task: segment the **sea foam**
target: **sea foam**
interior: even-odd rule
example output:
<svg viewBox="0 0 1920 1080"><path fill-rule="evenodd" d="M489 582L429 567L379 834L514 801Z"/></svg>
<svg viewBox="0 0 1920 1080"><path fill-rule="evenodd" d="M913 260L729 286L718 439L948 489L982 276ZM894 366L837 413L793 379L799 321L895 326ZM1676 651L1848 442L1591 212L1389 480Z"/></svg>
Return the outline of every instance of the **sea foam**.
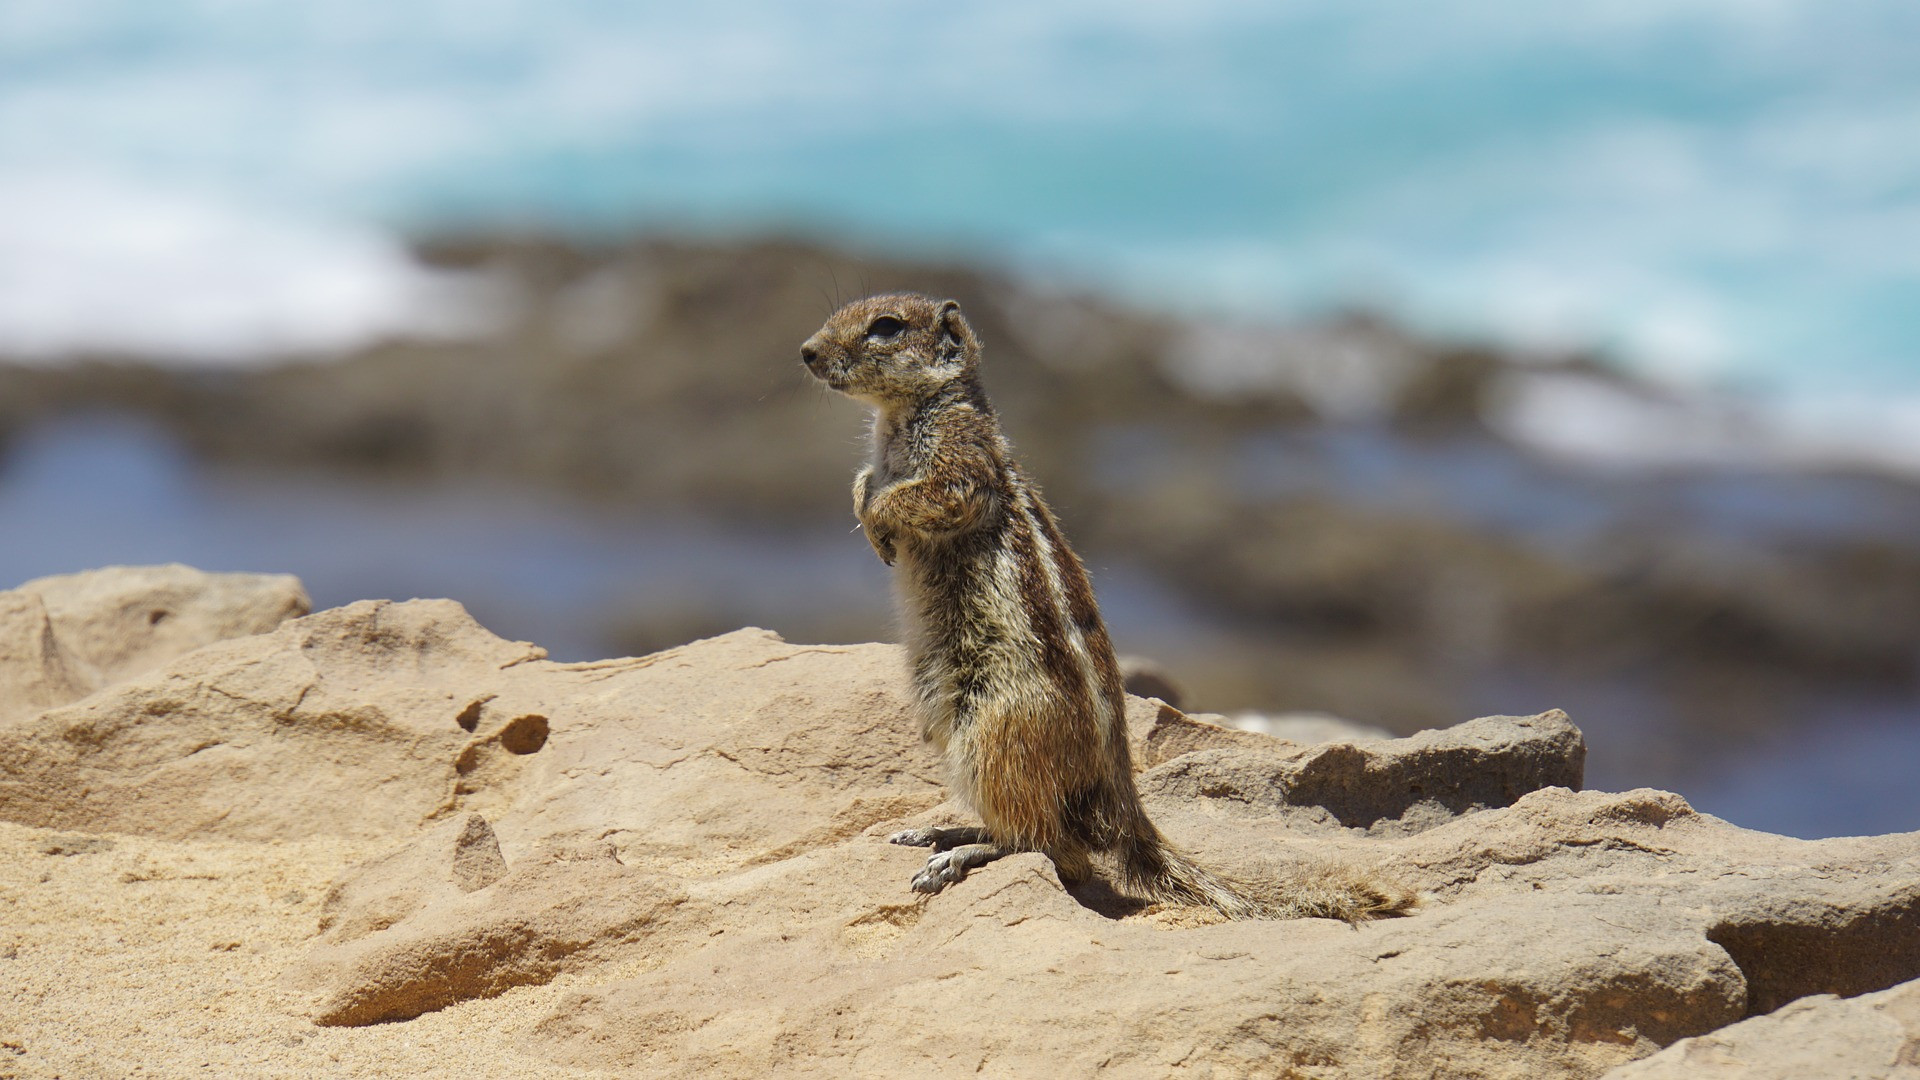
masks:
<svg viewBox="0 0 1920 1080"><path fill-rule="evenodd" d="M118 356L177 365L226 365L338 354L387 338L468 336L486 331L499 310L496 286L482 274L425 268L394 236L367 225L252 210L235 201L77 175L0 178L0 354L10 360L44 363L80 356Z"/></svg>
<svg viewBox="0 0 1920 1080"><path fill-rule="evenodd" d="M1655 471L1674 468L1805 469L1863 467L1920 477L1920 395L1813 394L1749 396L1661 386L1617 377L1555 371L1524 371L1507 375L1488 415L1490 426L1510 439L1556 457L1600 468Z"/></svg>

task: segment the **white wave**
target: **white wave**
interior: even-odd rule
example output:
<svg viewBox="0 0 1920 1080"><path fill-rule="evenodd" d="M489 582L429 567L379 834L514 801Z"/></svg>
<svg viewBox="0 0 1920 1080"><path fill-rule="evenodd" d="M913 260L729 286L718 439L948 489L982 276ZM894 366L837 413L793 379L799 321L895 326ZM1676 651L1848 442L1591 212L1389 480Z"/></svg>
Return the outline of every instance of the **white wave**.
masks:
<svg viewBox="0 0 1920 1080"><path fill-rule="evenodd" d="M1395 393L1421 365L1420 349L1414 342L1388 328L1348 322L1277 326L1196 319L1182 328L1170 343L1164 369L1168 377L1200 396L1222 398L1256 397L1277 391L1298 395L1321 417L1339 422L1379 418L1389 407Z"/></svg>
<svg viewBox="0 0 1920 1080"><path fill-rule="evenodd" d="M0 178L0 356L43 363L79 355L122 355L183 365L220 365L335 354L387 338L464 336L485 331L500 306L491 283L480 275L435 270L420 265L395 238L367 226L295 219L245 210L228 200L82 177Z"/></svg>
<svg viewBox="0 0 1920 1080"><path fill-rule="evenodd" d="M1661 388L1615 378L1568 372L1533 371L1508 374L1487 419L1495 431L1544 453L1584 464L1617 469L1660 470L1681 467L1776 469L1781 468L1868 467L1920 478L1920 396L1808 395L1741 398Z"/></svg>

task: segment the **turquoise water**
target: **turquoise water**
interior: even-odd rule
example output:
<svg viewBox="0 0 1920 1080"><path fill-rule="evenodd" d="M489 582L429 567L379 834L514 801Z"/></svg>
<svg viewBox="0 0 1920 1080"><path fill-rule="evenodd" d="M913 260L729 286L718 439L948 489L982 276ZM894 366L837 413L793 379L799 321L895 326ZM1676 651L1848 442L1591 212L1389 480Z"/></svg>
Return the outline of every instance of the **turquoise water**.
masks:
<svg viewBox="0 0 1920 1080"><path fill-rule="evenodd" d="M1920 395L1920 7L1909 0L1682 0L1565 5L1469 0L1010 4L724 2L703 5L423 0L196 2L14 0L0 10L0 293L0 343L53 354L115 323L118 343L207 350L204 326L275 344L320 321L338 333L307 335L322 346L401 317L364 296L397 272L387 232L514 222L588 232L639 227L731 232L780 228L891 250L971 255L1170 306L1266 317L1366 303L1430 326L1549 348L1595 345L1671 377L1827 396ZM191 303L141 301L181 281L200 283Z"/></svg>

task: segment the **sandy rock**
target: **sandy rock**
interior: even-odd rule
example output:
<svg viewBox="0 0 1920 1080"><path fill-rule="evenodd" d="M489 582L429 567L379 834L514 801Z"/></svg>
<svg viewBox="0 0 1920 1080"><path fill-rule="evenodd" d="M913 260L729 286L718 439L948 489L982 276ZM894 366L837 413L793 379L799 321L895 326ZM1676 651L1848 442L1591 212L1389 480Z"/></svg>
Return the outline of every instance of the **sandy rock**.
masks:
<svg viewBox="0 0 1920 1080"><path fill-rule="evenodd" d="M461 831L454 841L451 873L454 883L464 892L473 892L491 885L506 874L507 868L497 837L484 817L478 814L470 814L462 824Z"/></svg>
<svg viewBox="0 0 1920 1080"><path fill-rule="evenodd" d="M1187 1068L1197 1075L1430 1076L1440 1062L1454 1076L1587 1076L1685 1034L1730 1023L1741 1015L1739 970L1701 943L1697 928L1653 902L1622 904L1606 898L1522 897L1503 905L1462 905L1358 930L1322 920L1210 925L1172 931L1147 920L1113 921L1070 903L1043 858L1019 855L946 902L859 908L846 890L820 905L822 917L777 936L734 925L716 943L639 977L580 992L532 1030L530 1043L555 1063L745 1077L795 1069L807 1074L1164 1076ZM768 971L807 972L804 995L763 976ZM830 869L796 865L800 880L824 891ZM870 856L841 870L878 886Z"/></svg>
<svg viewBox="0 0 1920 1080"><path fill-rule="evenodd" d="M407 834L438 814L490 807L518 774L515 762L534 746L525 729L540 726L496 699L503 670L544 654L533 646L496 639L449 600L403 603L363 602L289 622L268 634L217 642L178 659L166 667L0 729L0 817L34 825L167 836L219 835L265 839L328 834L363 836Z"/></svg>
<svg viewBox="0 0 1920 1080"><path fill-rule="evenodd" d="M1365 828L1385 820L1419 821L1423 827L1457 814L1509 805L1523 794L1544 787L1580 787L1586 750L1580 734L1563 712L1556 710L1531 717L1490 717L1401 739L1347 741L1299 747L1250 732L1212 727L1184 717L1159 715L1145 737L1143 760L1156 766L1140 778L1143 795L1214 800L1272 811L1290 807L1314 807L1341 826Z"/></svg>
<svg viewBox="0 0 1920 1080"><path fill-rule="evenodd" d="M66 651L91 672L97 685L108 685L142 673L208 643L270 631L288 619L307 615L311 607L299 579L287 574L209 573L179 564L139 567L111 567L82 573L44 577L23 584L18 591L40 596Z"/></svg>
<svg viewBox="0 0 1920 1080"><path fill-rule="evenodd" d="M632 910L680 906L688 895L720 910L739 907L741 885L756 896L770 868L940 803L936 764L903 717L906 705L897 651L887 646L792 647L766 631L747 630L647 657L587 664L529 663L513 672L545 699L570 702L526 785L531 799L497 822L503 849L537 852L531 868L514 858L499 882L465 893L457 882L464 844L474 843L472 820L438 826L404 847L345 876L327 898L324 944L291 979L321 995L313 1015L326 1024L357 1024L407 1016L601 962L636 933ZM592 898L578 919L556 915L568 896ZM907 873L908 849L886 848L892 868ZM791 925L797 915L784 909L765 925ZM716 928L708 926L681 931L697 941ZM733 874L718 886L705 879Z"/></svg>
<svg viewBox="0 0 1920 1080"><path fill-rule="evenodd" d="M360 864L353 872L334 882L321 902L318 925L323 941L336 945L358 940L401 922L427 906L452 902L475 890L466 888L468 882L492 877L490 884L506 874L507 866L503 855L495 862L484 853L490 839L493 855L500 855L497 837L482 815L468 814L464 818L440 821L410 842Z"/></svg>
<svg viewBox="0 0 1920 1080"><path fill-rule="evenodd" d="M1064 889L1044 855L1015 854L930 899L906 887L926 853L885 842L901 826L963 822L908 714L900 650L887 646L798 646L752 629L633 659L562 665L485 633L451 602L361 603L195 651L154 672L0 731L0 813L64 829L34 842L72 863L114 859L130 888L163 878L155 839L388 838L391 847L341 873L318 905L316 931L299 954L279 954L280 996L261 998L277 1024L333 1033L331 1047L400 1045L407 1027L473 1042L545 1076L580 1068L640 1075L1018 1075L1588 1078L1808 995L1871 993L1920 976L1920 833L1808 842L1736 829L1664 791L1578 792L1582 738L1562 714L1488 718L1410 738L1302 745L1198 722L1154 701L1130 701L1130 727L1153 817L1179 846L1259 892L1323 871L1388 877L1422 895L1412 916L1355 927L1324 920L1223 922L1203 911L1120 904L1109 888ZM99 851L80 842L99 832L140 833ZM218 731L233 754L194 744Z"/></svg>
<svg viewBox="0 0 1920 1080"><path fill-rule="evenodd" d="M0 592L0 724L81 698L88 690L84 675L61 648L42 599L37 595L17 590Z"/></svg>
<svg viewBox="0 0 1920 1080"><path fill-rule="evenodd" d="M289 575L211 574L178 565L116 568L37 579L0 595L0 635L15 642L36 641L39 649L12 647L0 654L0 683L43 682L64 687L57 697L23 702L15 697L1 705L14 718L73 700L93 690L144 672L210 642L267 632L284 620L307 613L307 601L298 581Z"/></svg>
<svg viewBox="0 0 1920 1080"><path fill-rule="evenodd" d="M1241 748L1264 754L1285 754L1298 748L1265 735L1218 723L1219 717L1187 714L1162 701L1130 697L1127 704L1127 720L1134 770L1139 772L1194 751L1217 748Z"/></svg>
<svg viewBox="0 0 1920 1080"><path fill-rule="evenodd" d="M1826 866L1753 866L1744 880L1724 880L1706 893L1715 900L1718 918L1709 931L1710 939L1727 951L1748 975L1750 1014L1767 1013L1797 998L1818 992L1849 996L1884 988L1920 972L1920 862L1907 847L1888 847L1883 875L1838 872ZM1752 887L1765 880L1769 888Z"/></svg>
<svg viewBox="0 0 1920 1080"><path fill-rule="evenodd" d="M1605 1073L1605 1080L1807 1080L1890 1080L1920 1076L1920 982L1909 982L1887 990L1848 999L1819 995L1800 999L1768 1015L1756 1017L1706 1035L1681 1040L1657 1054Z"/></svg>
<svg viewBox="0 0 1920 1080"><path fill-rule="evenodd" d="M150 567L114 567L83 573L40 578L0 594L0 724L73 701L99 688L145 672L176 657L215 641L268 632L285 620L307 614L309 604L299 581L290 575L210 573L176 564Z"/></svg>
<svg viewBox="0 0 1920 1080"><path fill-rule="evenodd" d="M313 1012L315 1022L325 1025L359 1025L406 1019L462 1001L493 997L514 986L544 983L564 968L598 957L621 945L639 947L650 934L659 933L685 899L685 891L670 877L629 871L608 848L547 851L525 860L481 892L426 906L391 929L385 928L348 943L316 949L294 980L320 984L328 991Z"/></svg>
<svg viewBox="0 0 1920 1080"><path fill-rule="evenodd" d="M923 854L883 842L899 824L966 820L939 799L933 764L912 737L895 650L879 646L805 648L745 630L640 660L517 668L575 703L536 762L524 801L494 819L512 870L497 884L463 895L453 885L347 944L321 944L302 970L325 1023L367 1023L573 972L577 989L525 1033L524 1049L555 1065L717 1075L1017 1072L1045 1068L1156 1076L1181 1067L1235 1076L1284 1064L1298 1075L1587 1076L1742 1019L1768 974L1715 943L1716 927L1746 919L1844 944L1845 933L1811 919L1766 922L1771 905L1815 905L1844 895L1858 924L1896 927L1913 907L1904 860L1920 857L1920 837L1804 843L1737 830L1662 792L1597 793L1528 784L1578 780L1581 739L1563 715L1487 719L1406 739L1307 747L1196 722L1156 702L1133 701L1133 734L1145 760L1187 738L1203 744L1142 774L1162 828L1207 863L1266 887L1315 866L1374 867L1427 897L1416 915L1356 929L1321 921L1222 924L1167 911L1114 919L1099 889L1071 895L1039 855L1010 857L930 900L904 887ZM549 862L536 880L511 854L599 840L613 845L592 888L609 900L586 922L547 915L570 871ZM342 920L366 928L396 913L394 874L350 873ZM1416 818L1423 801L1439 809L1416 830L1362 829L1391 810ZM451 881L452 823L427 844L441 879ZM1309 790L1333 805L1330 821L1303 823L1295 814ZM1888 965L1848 969L1865 984L1901 965ZM610 973L644 956L649 971L620 979ZM1818 992L1816 972L1782 992ZM530 928L563 926L557 945ZM542 899L515 897L540 880Z"/></svg>

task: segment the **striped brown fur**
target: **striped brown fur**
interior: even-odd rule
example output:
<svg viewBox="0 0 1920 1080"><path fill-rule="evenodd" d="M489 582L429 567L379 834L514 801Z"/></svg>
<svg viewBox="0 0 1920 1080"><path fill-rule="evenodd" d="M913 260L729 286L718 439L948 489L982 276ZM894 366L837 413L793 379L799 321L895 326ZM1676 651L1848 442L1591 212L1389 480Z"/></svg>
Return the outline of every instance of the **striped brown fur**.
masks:
<svg viewBox="0 0 1920 1080"><path fill-rule="evenodd" d="M1125 725L1121 675L1087 575L1039 493L1022 474L979 383L980 344L955 303L912 294L875 296L843 307L801 347L802 360L815 378L873 408L871 458L854 480L854 508L874 552L895 570L922 733L941 751L952 793L978 814L985 828L911 829L893 840L936 849L912 885L935 894L974 868L1014 850L1045 852L1068 884L1090 878L1096 853L1114 854L1127 887L1152 900L1209 906L1231 917L1318 915L1355 919L1404 908L1407 900L1394 890L1355 881L1303 897L1255 901L1241 888L1203 870L1167 843L1145 813L1134 783Z"/></svg>

